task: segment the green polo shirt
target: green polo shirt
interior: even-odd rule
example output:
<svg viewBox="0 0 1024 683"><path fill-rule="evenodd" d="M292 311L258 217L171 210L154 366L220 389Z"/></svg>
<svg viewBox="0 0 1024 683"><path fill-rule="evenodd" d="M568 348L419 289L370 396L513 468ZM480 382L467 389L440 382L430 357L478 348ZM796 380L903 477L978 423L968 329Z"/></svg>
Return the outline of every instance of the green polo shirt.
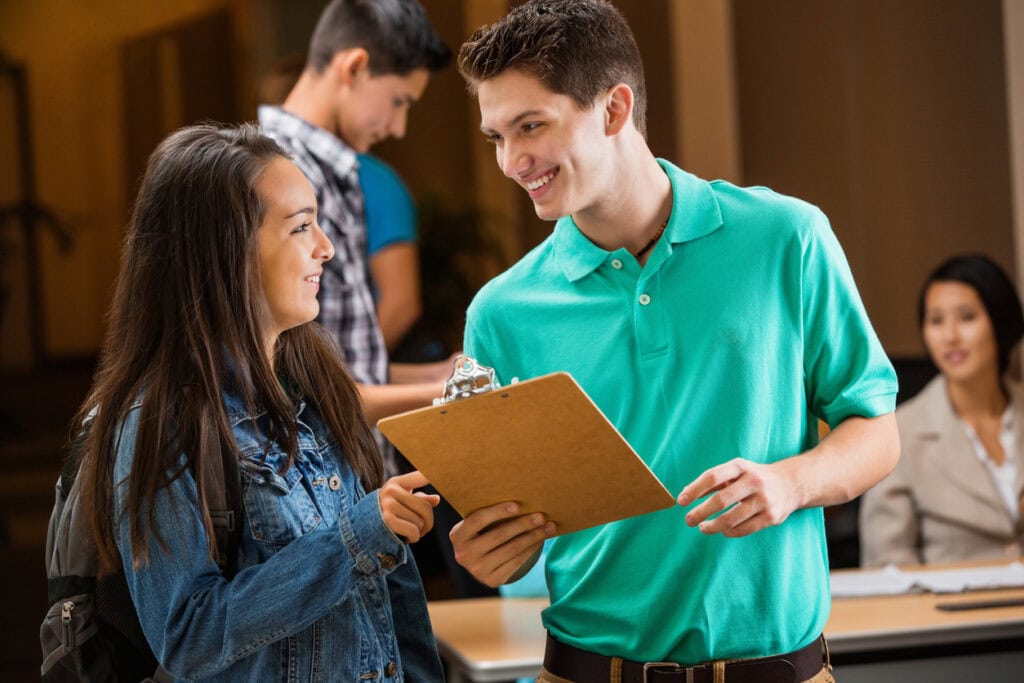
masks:
<svg viewBox="0 0 1024 683"><path fill-rule="evenodd" d="M481 290L468 311L465 352L495 369L501 382L568 370L674 495L709 467L740 457L767 464L805 451L817 444L817 417L834 426L850 416L876 416L894 411L896 376L867 318L844 256L823 213L813 205L760 188L741 188L723 181L707 183L659 159L672 184L673 207L668 226L643 269L627 250L605 251L586 239L569 216L558 220L552 236ZM666 660L689 664L724 658L768 656L801 648L822 633L830 608L827 554L821 508L797 510L782 524L743 538L708 537L683 522L687 509L678 507L558 537L550 544L546 572L552 602L542 618L555 638L587 650L639 661Z"/></svg>

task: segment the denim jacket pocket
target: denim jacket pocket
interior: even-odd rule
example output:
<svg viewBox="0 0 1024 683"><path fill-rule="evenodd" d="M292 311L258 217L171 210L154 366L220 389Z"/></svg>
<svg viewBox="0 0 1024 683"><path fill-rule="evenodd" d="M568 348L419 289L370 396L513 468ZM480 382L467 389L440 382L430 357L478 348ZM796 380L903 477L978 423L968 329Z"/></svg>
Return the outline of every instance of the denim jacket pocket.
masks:
<svg viewBox="0 0 1024 683"><path fill-rule="evenodd" d="M280 548L299 537L316 529L322 522L321 514L303 482L303 478L297 467L293 466L280 475L270 464L244 459L240 461L243 484L246 515L253 539L257 542Z"/></svg>

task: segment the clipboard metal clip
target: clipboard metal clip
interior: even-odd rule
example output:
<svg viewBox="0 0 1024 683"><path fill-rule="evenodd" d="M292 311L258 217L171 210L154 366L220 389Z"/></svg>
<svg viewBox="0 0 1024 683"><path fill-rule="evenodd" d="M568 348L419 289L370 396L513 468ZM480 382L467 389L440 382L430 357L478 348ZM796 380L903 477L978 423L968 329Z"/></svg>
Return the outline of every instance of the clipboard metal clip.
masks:
<svg viewBox="0 0 1024 683"><path fill-rule="evenodd" d="M454 361L452 375L445 383L443 396L433 399L433 406L441 405L490 391L502 387L496 378L494 369L480 364L474 359L465 355L458 355ZM511 383L516 383L517 379L513 379Z"/></svg>

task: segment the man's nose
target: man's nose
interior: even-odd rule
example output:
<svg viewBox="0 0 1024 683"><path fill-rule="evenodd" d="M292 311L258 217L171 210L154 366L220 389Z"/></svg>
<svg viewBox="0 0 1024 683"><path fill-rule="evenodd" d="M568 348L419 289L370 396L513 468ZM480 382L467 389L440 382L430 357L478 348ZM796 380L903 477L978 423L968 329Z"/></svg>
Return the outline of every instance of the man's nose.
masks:
<svg viewBox="0 0 1024 683"><path fill-rule="evenodd" d="M389 134L396 139L403 139L406 132L408 115L408 111L403 109L397 113L394 116L389 127Z"/></svg>
<svg viewBox="0 0 1024 683"><path fill-rule="evenodd" d="M503 145L498 148L498 163L501 170L506 177L513 178L520 173L523 168L523 153L522 149L515 146L506 140Z"/></svg>

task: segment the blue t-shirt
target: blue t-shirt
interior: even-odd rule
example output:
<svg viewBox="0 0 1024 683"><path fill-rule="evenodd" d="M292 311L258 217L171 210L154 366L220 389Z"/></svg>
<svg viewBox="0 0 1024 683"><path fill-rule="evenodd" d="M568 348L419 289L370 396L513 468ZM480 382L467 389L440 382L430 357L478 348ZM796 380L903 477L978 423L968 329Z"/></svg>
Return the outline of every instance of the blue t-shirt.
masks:
<svg viewBox="0 0 1024 683"><path fill-rule="evenodd" d="M823 213L809 204L762 188L742 188L723 181L708 183L659 160L672 183L673 207L668 225L643 268L627 250L605 251L588 240L569 217L560 218L551 237L479 292L467 315L464 352L496 370L501 383L567 370L674 495L705 470L737 457L768 464L803 452L818 444L817 417L834 426L851 416L873 417L894 411L896 376L867 318L844 255ZM829 578L822 509L796 509L784 523L742 538L705 535L685 523L686 508L676 507L557 537L549 544L546 575L552 603L543 616L545 627L560 641L594 652L640 661L672 661L690 664L717 659L768 656L804 647L820 634L830 612Z"/></svg>
<svg viewBox="0 0 1024 683"><path fill-rule="evenodd" d="M367 231L367 253L371 256L382 248L396 242L414 242L416 238L416 210L412 195L396 171L383 161L371 155L363 154L358 156L358 172L360 184L364 195L364 202Z"/></svg>

